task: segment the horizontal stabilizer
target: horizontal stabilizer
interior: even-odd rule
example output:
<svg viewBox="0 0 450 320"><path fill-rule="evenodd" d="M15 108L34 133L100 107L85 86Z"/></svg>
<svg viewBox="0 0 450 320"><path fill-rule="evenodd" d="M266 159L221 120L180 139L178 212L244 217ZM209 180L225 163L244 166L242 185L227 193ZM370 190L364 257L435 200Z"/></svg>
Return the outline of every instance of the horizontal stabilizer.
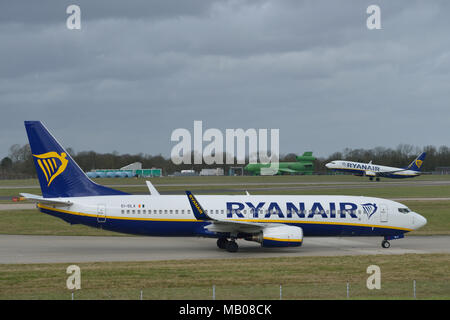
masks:
<svg viewBox="0 0 450 320"><path fill-rule="evenodd" d="M20 195L24 197L28 200L40 203L43 203L55 205L63 205L68 206L73 204L72 202L65 200L54 199L44 198L42 196L26 193L20 193Z"/></svg>

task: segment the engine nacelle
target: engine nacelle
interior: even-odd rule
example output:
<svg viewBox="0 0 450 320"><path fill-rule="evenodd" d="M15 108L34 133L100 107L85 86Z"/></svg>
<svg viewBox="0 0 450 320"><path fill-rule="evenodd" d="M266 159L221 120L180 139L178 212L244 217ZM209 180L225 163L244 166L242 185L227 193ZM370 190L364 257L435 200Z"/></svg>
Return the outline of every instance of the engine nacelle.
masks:
<svg viewBox="0 0 450 320"><path fill-rule="evenodd" d="M262 232L249 238L246 238L246 240L260 242L262 247L293 247L302 246L303 234L302 228L293 226L286 226L280 226L270 227L264 228Z"/></svg>

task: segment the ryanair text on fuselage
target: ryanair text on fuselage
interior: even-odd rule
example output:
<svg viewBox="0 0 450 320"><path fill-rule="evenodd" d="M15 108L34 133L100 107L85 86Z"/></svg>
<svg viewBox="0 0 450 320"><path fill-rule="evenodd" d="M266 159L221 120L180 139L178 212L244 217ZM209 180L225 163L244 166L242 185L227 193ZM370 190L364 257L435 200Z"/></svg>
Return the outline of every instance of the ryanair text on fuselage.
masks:
<svg viewBox="0 0 450 320"><path fill-rule="evenodd" d="M279 218L290 218L294 217L303 218L312 218L317 215L321 216L323 218L346 218L348 214L352 218L358 218L356 212L358 208L357 204L349 202L338 202L340 203L331 202L324 204L315 201L311 206L307 208L304 202L295 203L291 202L286 202L283 206L276 202L260 202L256 204L251 202L226 202L227 212L227 218L233 218L233 214L238 218L244 218L243 210L248 209L252 215L253 218L261 218L259 217L270 218L275 215ZM373 210L370 215L374 214ZM372 206L375 208L376 211L376 206Z"/></svg>

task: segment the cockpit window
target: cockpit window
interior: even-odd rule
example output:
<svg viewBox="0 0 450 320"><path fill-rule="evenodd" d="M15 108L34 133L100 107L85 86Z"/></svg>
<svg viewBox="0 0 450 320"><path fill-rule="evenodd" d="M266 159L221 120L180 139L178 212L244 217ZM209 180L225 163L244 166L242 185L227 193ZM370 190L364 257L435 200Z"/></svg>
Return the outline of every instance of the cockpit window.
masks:
<svg viewBox="0 0 450 320"><path fill-rule="evenodd" d="M412 211L408 208L398 208L398 211L402 213L406 214Z"/></svg>

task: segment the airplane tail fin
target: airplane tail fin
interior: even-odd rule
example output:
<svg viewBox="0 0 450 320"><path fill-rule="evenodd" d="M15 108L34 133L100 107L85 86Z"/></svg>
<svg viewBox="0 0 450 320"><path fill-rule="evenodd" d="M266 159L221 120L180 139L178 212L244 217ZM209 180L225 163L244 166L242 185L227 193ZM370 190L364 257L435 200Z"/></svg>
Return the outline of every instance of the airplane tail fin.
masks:
<svg viewBox="0 0 450 320"><path fill-rule="evenodd" d="M426 152L422 152L417 158L408 165L407 169L419 172L421 171L421 167L426 156Z"/></svg>
<svg viewBox="0 0 450 320"><path fill-rule="evenodd" d="M296 159L297 161L312 162L316 160L314 156L312 154L314 153L310 151L307 152L304 152L302 156L296 156Z"/></svg>
<svg viewBox="0 0 450 320"><path fill-rule="evenodd" d="M87 196L114 195L124 195L126 193L99 185L89 179L83 171L40 121L25 121L25 125L34 162L41 188L42 194L44 198L70 197Z"/></svg>

